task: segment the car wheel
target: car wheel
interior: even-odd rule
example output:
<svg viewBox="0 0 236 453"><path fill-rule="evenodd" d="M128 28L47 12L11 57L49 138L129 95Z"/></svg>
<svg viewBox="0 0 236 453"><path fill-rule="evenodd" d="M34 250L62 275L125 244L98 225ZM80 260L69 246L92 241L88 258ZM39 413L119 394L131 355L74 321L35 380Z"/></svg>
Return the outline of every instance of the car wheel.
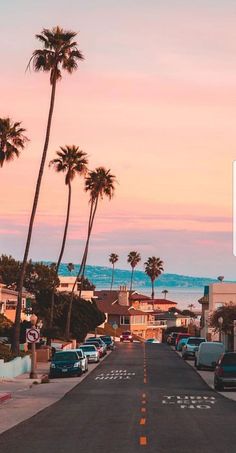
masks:
<svg viewBox="0 0 236 453"><path fill-rule="evenodd" d="M214 382L214 389L218 391L223 391L224 389L224 388L223 384L218 381L215 379Z"/></svg>

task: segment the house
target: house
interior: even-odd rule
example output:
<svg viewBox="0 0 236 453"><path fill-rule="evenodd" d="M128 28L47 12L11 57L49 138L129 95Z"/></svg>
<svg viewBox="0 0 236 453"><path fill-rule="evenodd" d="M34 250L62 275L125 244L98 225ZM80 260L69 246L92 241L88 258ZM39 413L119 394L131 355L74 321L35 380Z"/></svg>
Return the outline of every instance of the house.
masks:
<svg viewBox="0 0 236 453"><path fill-rule="evenodd" d="M76 276L59 276L60 284L57 290L61 292L66 291L71 292L74 286L76 280ZM91 301L94 296L94 291L92 290L82 290L81 294L81 298L85 300ZM76 282L74 293L79 296L80 288L80 282Z"/></svg>
<svg viewBox="0 0 236 453"><path fill-rule="evenodd" d="M228 336L222 333L222 337L220 332L215 332L215 330L209 326L211 316L215 310L223 305L231 303L236 305L236 283L219 282L210 284L204 287L204 292L203 297L198 300L202 307L201 316L201 336L205 337L209 340L219 341L220 336L228 348ZM234 344L236 348L236 338L234 338Z"/></svg>
<svg viewBox="0 0 236 453"><path fill-rule="evenodd" d="M143 338L147 338L152 337L160 339L162 338L162 332L167 326L166 322L156 319L156 314L160 312L153 310L153 300L146 296L136 292L130 292L125 286L121 286L119 290L103 290L94 292L94 299L98 307L106 316L106 323L109 325L117 324L120 332L122 331L129 330L133 333ZM173 306L177 305L175 302L167 301L163 305L165 307L170 305ZM159 307L164 299L155 299L156 303L154 306Z"/></svg>
<svg viewBox="0 0 236 453"><path fill-rule="evenodd" d="M15 321L15 315L18 297L18 292L15 290L9 288L4 284L0 283L0 313L7 317L7 318L13 322ZM27 314L26 309L29 308L29 304L31 306L32 299L34 299L33 295L25 291L24 291L22 295L22 307L21 320L26 320L27 318Z"/></svg>

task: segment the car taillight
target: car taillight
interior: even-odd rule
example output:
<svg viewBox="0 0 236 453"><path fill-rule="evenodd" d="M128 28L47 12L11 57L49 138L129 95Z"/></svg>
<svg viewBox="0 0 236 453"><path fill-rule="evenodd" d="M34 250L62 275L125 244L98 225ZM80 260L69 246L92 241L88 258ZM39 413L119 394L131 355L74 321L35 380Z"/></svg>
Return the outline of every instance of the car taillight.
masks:
<svg viewBox="0 0 236 453"><path fill-rule="evenodd" d="M223 376L223 372L224 372L223 368L219 366L219 367L216 368L216 374L221 377Z"/></svg>

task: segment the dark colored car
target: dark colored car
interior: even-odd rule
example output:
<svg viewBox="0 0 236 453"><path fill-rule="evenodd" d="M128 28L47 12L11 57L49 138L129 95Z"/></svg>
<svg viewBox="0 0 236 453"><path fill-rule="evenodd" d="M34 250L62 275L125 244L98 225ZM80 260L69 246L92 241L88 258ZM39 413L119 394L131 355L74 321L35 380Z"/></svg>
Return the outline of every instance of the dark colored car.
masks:
<svg viewBox="0 0 236 453"><path fill-rule="evenodd" d="M81 362L77 352L68 350L66 351L56 352L52 358L50 369L49 377L52 378L56 377L75 376L81 376L83 372L81 366Z"/></svg>
<svg viewBox="0 0 236 453"><path fill-rule="evenodd" d="M124 331L120 336L120 340L121 342L126 341L133 342L133 336L131 332L129 331Z"/></svg>
<svg viewBox="0 0 236 453"><path fill-rule="evenodd" d="M216 365L215 371L214 374L214 388L217 390L223 390L225 386L226 387L236 387L236 352L230 352L222 354Z"/></svg>
<svg viewBox="0 0 236 453"><path fill-rule="evenodd" d="M114 342L111 336L107 336L104 335L100 336L100 337L105 344L106 344L107 348L107 349L112 350L114 349Z"/></svg>

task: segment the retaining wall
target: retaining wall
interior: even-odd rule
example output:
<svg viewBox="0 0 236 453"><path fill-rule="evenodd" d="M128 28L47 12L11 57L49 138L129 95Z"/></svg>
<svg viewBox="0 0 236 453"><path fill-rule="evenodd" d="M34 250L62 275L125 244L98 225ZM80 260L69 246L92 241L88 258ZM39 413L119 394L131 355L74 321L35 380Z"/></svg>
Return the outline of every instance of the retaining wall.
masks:
<svg viewBox="0 0 236 453"><path fill-rule="evenodd" d="M24 373L30 372L31 368L31 360L30 356L26 355L28 356L22 357L24 358L18 357L13 360L9 362L4 362L4 360L0 358L0 378L13 378L20 375Z"/></svg>

